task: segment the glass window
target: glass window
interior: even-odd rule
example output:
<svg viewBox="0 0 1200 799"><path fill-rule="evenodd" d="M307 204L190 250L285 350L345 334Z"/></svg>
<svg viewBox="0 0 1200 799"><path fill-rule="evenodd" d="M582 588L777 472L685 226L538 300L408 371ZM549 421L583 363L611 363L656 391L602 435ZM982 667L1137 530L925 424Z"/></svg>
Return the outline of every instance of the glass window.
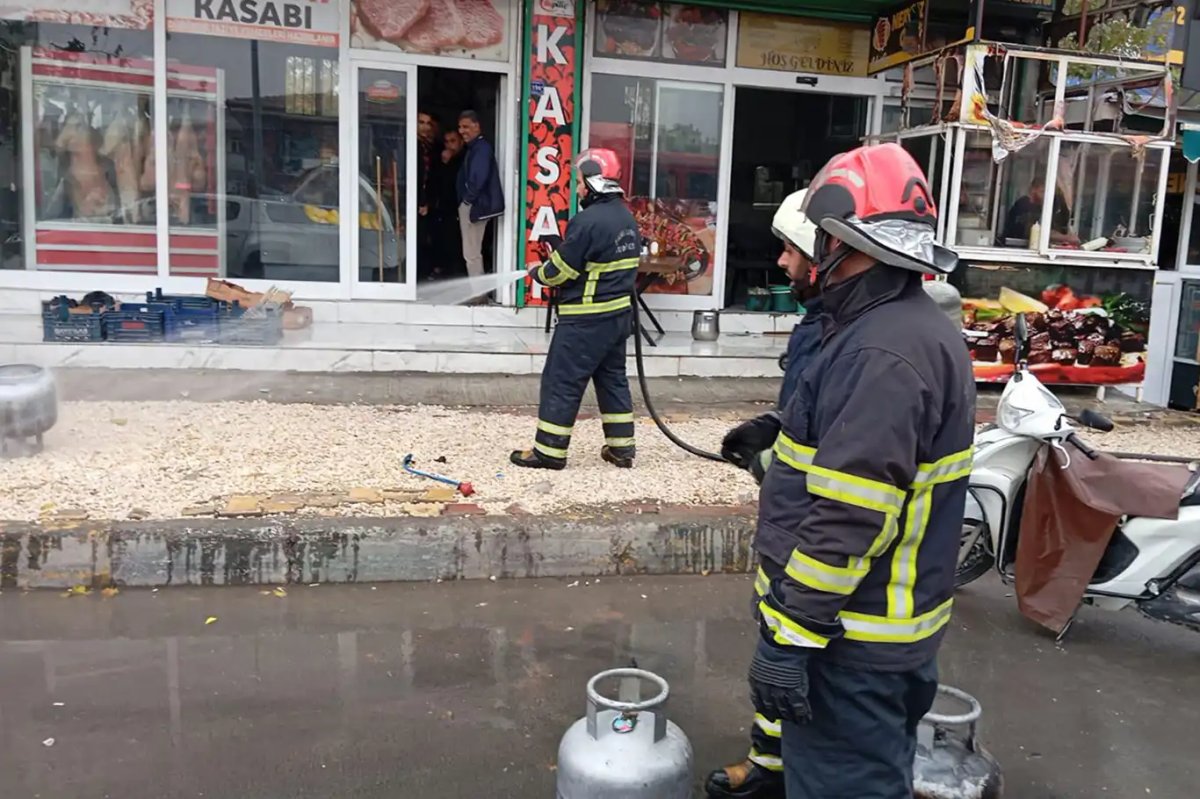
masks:
<svg viewBox="0 0 1200 799"><path fill-rule="evenodd" d="M659 60L679 63L721 66L725 64L728 33L726 10L669 3L655 3L642 0L597 0L594 46L594 54L599 57Z"/></svg>
<svg viewBox="0 0 1200 799"><path fill-rule="evenodd" d="M157 273L156 232L152 201L155 190L154 170L145 170L153 122L153 43L149 6L130 3L127 12L87 19L88 24L55 24L14 20L0 20L0 97L4 111L0 119L0 268L150 274ZM5 16L19 16L21 10L5 9ZM122 10L117 2L105 6Z"/></svg>
<svg viewBox="0 0 1200 799"><path fill-rule="evenodd" d="M408 128L406 109L408 90L406 74L382 69L362 68L358 74L359 174L359 224L358 228L359 280L366 282L404 283L404 213L407 179L405 166Z"/></svg>
<svg viewBox="0 0 1200 799"><path fill-rule="evenodd" d="M1051 246L1060 249L1072 249L1087 245L1087 249L1116 254L1149 254L1156 194L1162 167L1162 150L1146 149L1142 157L1135 156L1131 148L1123 144L1063 142L1060 150L1052 232Z"/></svg>
<svg viewBox="0 0 1200 799"><path fill-rule="evenodd" d="M614 149L624 165L624 186L644 236L658 248L657 262L663 277L649 290L677 294L706 295L712 294L721 132L724 95L723 86L607 75L594 75L592 87L589 146Z"/></svg>
<svg viewBox="0 0 1200 799"><path fill-rule="evenodd" d="M170 262L172 275L212 276L279 281L338 281L340 277L339 196L338 60L336 48L171 32L168 41L168 199L170 210Z"/></svg>

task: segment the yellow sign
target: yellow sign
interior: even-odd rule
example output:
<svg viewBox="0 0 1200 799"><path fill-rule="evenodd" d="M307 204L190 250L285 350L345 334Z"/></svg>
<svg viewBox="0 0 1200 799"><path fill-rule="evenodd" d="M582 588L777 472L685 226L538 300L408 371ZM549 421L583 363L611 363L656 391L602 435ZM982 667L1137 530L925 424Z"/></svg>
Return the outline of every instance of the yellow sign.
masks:
<svg viewBox="0 0 1200 799"><path fill-rule="evenodd" d="M869 55L869 30L864 27L793 17L745 12L739 18L736 66L748 68L860 77L866 77Z"/></svg>

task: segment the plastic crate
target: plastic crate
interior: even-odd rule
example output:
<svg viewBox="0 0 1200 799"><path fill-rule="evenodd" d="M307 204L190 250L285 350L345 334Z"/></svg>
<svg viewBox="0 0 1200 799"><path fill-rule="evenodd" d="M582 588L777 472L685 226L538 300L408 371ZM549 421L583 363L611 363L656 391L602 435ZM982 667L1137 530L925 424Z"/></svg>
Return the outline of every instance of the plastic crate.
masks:
<svg viewBox="0 0 1200 799"><path fill-rule="evenodd" d="M244 309L236 303L220 316L218 339L221 344L268 346L277 344L283 339L283 311L279 309Z"/></svg>
<svg viewBox="0 0 1200 799"><path fill-rule="evenodd" d="M147 305L122 305L120 310L108 311L103 314L106 339L111 342L159 342L165 340L165 313L161 310L153 310Z"/></svg>
<svg viewBox="0 0 1200 799"><path fill-rule="evenodd" d="M218 341L219 329L219 318L227 309L228 305L204 296L184 295L166 295L159 289L155 292L147 292L146 309L163 313L164 331L164 340L170 342L212 343Z"/></svg>
<svg viewBox="0 0 1200 799"><path fill-rule="evenodd" d="M85 313L70 313L70 301L63 295L53 300L42 302L43 341L48 342L66 342L71 343L104 341L103 313L96 307Z"/></svg>

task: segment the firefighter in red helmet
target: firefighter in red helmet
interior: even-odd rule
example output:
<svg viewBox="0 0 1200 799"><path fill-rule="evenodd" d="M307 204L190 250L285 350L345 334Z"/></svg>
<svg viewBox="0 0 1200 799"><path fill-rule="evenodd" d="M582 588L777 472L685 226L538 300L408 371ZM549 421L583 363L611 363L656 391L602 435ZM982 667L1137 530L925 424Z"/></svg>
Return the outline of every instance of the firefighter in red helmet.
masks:
<svg viewBox="0 0 1200 799"><path fill-rule="evenodd" d="M759 637L748 674L757 727L781 740L782 757L767 764L751 761L726 768L726 778L709 782L709 796L805 799L910 799L917 723L932 705L937 685L936 654L951 614L953 576L972 454L975 396L971 365L959 332L922 288L922 274L948 274L958 263L953 253L935 244L936 211L926 178L911 156L895 143L860 148L832 158L810 185L803 212L818 228L814 254L824 307L822 349L781 414L781 430L762 483L755 547L762 563L754 587Z"/></svg>
<svg viewBox="0 0 1200 799"><path fill-rule="evenodd" d="M542 376L537 427L532 449L513 451L509 459L519 467L564 469L577 412L589 380L593 383L601 413L605 442L600 453L603 460L621 468L631 468L635 458L633 404L626 370L626 343L632 325L632 298L642 242L636 221L624 201L619 158L612 150L596 148L583 151L574 162L581 209L568 223L564 239L541 239L549 254L543 263L530 267L530 276L540 284L557 288L559 320L550 346Z"/></svg>

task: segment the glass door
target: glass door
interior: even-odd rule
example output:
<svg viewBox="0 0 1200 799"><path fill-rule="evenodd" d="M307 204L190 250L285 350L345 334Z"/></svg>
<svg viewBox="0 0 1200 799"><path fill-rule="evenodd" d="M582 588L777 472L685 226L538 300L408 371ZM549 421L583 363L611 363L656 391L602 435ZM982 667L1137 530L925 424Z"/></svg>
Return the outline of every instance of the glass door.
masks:
<svg viewBox="0 0 1200 799"><path fill-rule="evenodd" d="M351 218L357 221L352 234L352 274L353 296L384 299L415 299L415 230L416 206L415 177L416 171L416 68L364 61L356 63L354 68L355 128L353 163L356 167L356 179L350 198Z"/></svg>

